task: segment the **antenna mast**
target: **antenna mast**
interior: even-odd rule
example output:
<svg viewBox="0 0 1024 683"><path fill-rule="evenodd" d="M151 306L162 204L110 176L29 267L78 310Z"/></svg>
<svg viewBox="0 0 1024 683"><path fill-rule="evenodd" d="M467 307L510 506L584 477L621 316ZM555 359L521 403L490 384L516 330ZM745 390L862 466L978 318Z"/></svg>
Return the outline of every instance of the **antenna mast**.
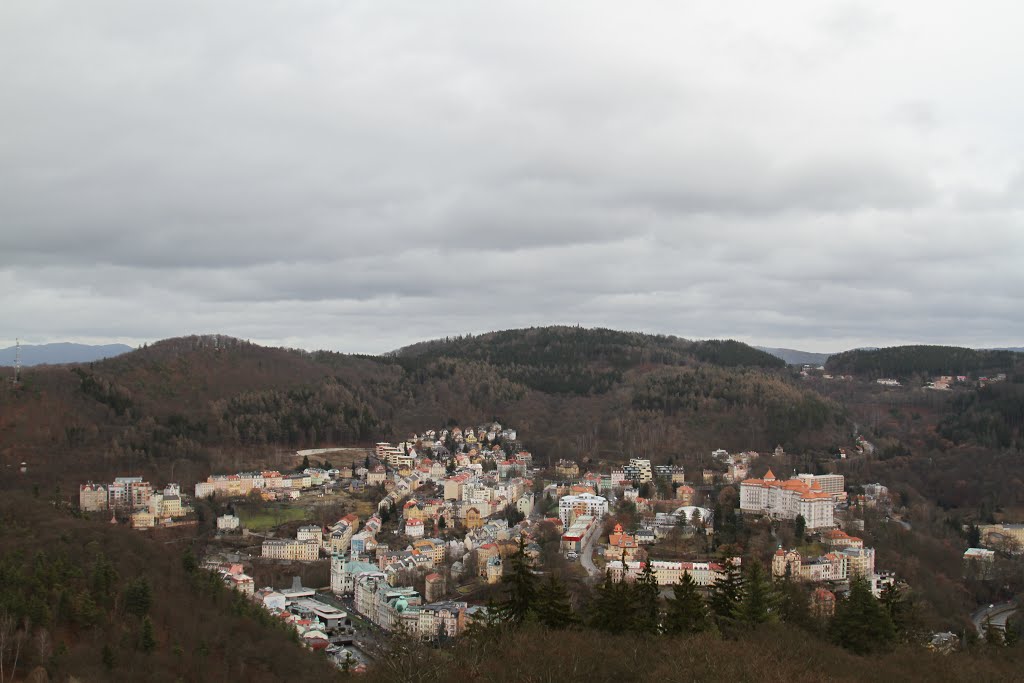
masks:
<svg viewBox="0 0 1024 683"><path fill-rule="evenodd" d="M17 385L20 381L21 358L20 355L20 338L16 338L14 373L14 384Z"/></svg>

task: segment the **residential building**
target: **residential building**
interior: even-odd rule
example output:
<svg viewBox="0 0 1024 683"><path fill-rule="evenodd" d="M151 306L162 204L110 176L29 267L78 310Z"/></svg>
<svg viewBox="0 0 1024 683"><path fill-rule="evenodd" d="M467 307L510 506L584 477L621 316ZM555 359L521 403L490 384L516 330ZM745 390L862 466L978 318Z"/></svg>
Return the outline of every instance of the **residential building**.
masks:
<svg viewBox="0 0 1024 683"><path fill-rule="evenodd" d="M724 566L718 562L682 562L650 560L651 568L659 586L672 585L679 582L684 575L689 575L698 586L705 587L713 585L724 573ZM626 581L634 581L642 574L644 562L626 562ZM621 580L623 573L623 565L621 561L613 561L608 563L607 568L613 580ZM741 567L741 558L737 557L732 559L734 566Z"/></svg>
<svg viewBox="0 0 1024 683"><path fill-rule="evenodd" d="M789 577L793 580L811 582L840 581L847 579L848 573L848 565L846 557L839 553L828 553L820 557L805 558L796 550L785 551L779 547L774 556L772 562L772 575L777 578Z"/></svg>
<svg viewBox="0 0 1024 683"><path fill-rule="evenodd" d="M871 579L875 572L875 552L873 548L857 547L847 547L838 552L845 560L847 564L847 574L849 578L860 578Z"/></svg>
<svg viewBox="0 0 1024 683"><path fill-rule="evenodd" d="M320 542L313 540L277 539L263 540L262 549L262 558L298 561L314 561L319 559Z"/></svg>
<svg viewBox="0 0 1024 683"><path fill-rule="evenodd" d="M631 458L628 464L623 469L625 478L637 484L642 484L653 480L653 472L650 460L648 459Z"/></svg>
<svg viewBox="0 0 1024 683"><path fill-rule="evenodd" d="M227 514L217 517L217 529L220 531L228 531L238 529L240 525L240 518L234 515Z"/></svg>
<svg viewBox="0 0 1024 683"><path fill-rule="evenodd" d="M84 512L104 511L108 509L108 495L107 488L101 484L95 484L90 481L80 486L79 500L80 510Z"/></svg>
<svg viewBox="0 0 1024 683"><path fill-rule="evenodd" d="M579 515L586 515L601 519L608 513L608 501L603 497L591 494L565 496L559 500L559 516L564 527L568 528Z"/></svg>
<svg viewBox="0 0 1024 683"><path fill-rule="evenodd" d="M563 479L574 479L580 475L578 464L573 461L563 459L556 462L555 469L556 476Z"/></svg>
<svg viewBox="0 0 1024 683"><path fill-rule="evenodd" d="M605 551L605 558L610 561L613 560L622 560L624 555L627 562L634 560L639 546L635 537L624 532L621 524L616 524L613 531L609 536L609 543Z"/></svg>
<svg viewBox="0 0 1024 683"><path fill-rule="evenodd" d="M303 525L297 530L296 539L299 541L315 541L319 547L323 542L323 531L321 527L314 525Z"/></svg>

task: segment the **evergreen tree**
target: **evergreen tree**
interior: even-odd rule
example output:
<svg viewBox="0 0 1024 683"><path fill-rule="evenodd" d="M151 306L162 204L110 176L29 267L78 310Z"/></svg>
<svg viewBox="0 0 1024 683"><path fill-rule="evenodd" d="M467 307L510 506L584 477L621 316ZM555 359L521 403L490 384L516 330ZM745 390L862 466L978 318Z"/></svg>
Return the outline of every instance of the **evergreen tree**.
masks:
<svg viewBox="0 0 1024 683"><path fill-rule="evenodd" d="M802 542L804 538L806 526L806 519L799 513L795 519L795 527L794 532L797 542Z"/></svg>
<svg viewBox="0 0 1024 683"><path fill-rule="evenodd" d="M894 626L883 605L875 599L867 582L861 577L851 582L849 594L837 602L836 609L831 625L831 635L834 642L839 645L859 654L867 654L888 649L892 646L896 636Z"/></svg>
<svg viewBox="0 0 1024 683"><path fill-rule="evenodd" d="M971 524L968 530L968 543L969 547L980 547L981 537L980 528L975 524Z"/></svg>
<svg viewBox="0 0 1024 683"><path fill-rule="evenodd" d="M564 584L552 574L547 581L541 585L538 593L537 610L538 619L544 626L554 629L564 629L576 624L578 620L572 610L570 597Z"/></svg>
<svg viewBox="0 0 1024 683"><path fill-rule="evenodd" d="M641 573L633 587L634 599L635 604L633 630L642 633L656 633L660 630L659 608L659 587L650 560L644 563Z"/></svg>
<svg viewBox="0 0 1024 683"><path fill-rule="evenodd" d="M915 604L910 601L899 587L894 582L884 587L881 593L880 600L894 625L898 639L905 642L913 639L918 629L918 615Z"/></svg>
<svg viewBox="0 0 1024 683"><path fill-rule="evenodd" d="M125 590L125 610L129 613L139 617L143 617L148 613L152 603L152 592L148 580L144 577L140 576L129 583Z"/></svg>
<svg viewBox="0 0 1024 683"><path fill-rule="evenodd" d="M793 580L788 571L786 576L774 583L774 602L779 619L786 623L810 630L817 627L810 610L810 604L808 592L803 585Z"/></svg>
<svg viewBox="0 0 1024 683"><path fill-rule="evenodd" d="M734 620L738 617L740 604L743 597L743 578L740 571L731 558L725 560L721 574L712 587L709 604L714 614L720 622L727 623Z"/></svg>
<svg viewBox="0 0 1024 683"><path fill-rule="evenodd" d="M513 626L519 626L525 621L530 613L535 611L537 604L537 579L529 565L525 552L525 540L521 537L517 551L506 560L506 570L502 577L502 581L505 585L507 591L505 600L498 604L498 615L503 622Z"/></svg>
<svg viewBox="0 0 1024 683"><path fill-rule="evenodd" d="M113 651L108 644L104 644L101 653L101 660L105 669L109 671L112 671L116 665L115 657Z"/></svg>
<svg viewBox="0 0 1024 683"><path fill-rule="evenodd" d="M625 582L625 569L622 577L618 582L612 579L610 571L606 573L604 581L596 587L596 597L592 605L592 611L589 625L593 628L610 633L617 634L626 632L631 628L633 621L632 615L633 611L632 592L631 587Z"/></svg>
<svg viewBox="0 0 1024 683"><path fill-rule="evenodd" d="M140 649L144 652L148 653L153 651L156 647L156 642L153 624L150 618L147 615L142 622L142 627L140 639Z"/></svg>
<svg viewBox="0 0 1024 683"><path fill-rule="evenodd" d="M667 607L664 627L666 632L672 634L683 634L704 632L710 629L711 623L707 608L701 596L697 590L696 584L690 574L686 573L679 582L673 586L673 597L667 600Z"/></svg>
<svg viewBox="0 0 1024 683"><path fill-rule="evenodd" d="M742 597L739 607L739 616L741 621L749 626L754 626L772 619L773 597L772 587L760 562L754 559L746 564Z"/></svg>

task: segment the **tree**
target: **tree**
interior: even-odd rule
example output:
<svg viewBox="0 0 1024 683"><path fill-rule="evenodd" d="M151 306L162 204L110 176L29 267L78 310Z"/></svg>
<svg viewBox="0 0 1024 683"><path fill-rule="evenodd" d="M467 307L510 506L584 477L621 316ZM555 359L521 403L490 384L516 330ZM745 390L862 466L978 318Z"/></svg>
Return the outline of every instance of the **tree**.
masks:
<svg viewBox="0 0 1024 683"><path fill-rule="evenodd" d="M746 564L745 570L743 595L739 607L739 615L742 622L749 626L755 626L770 620L772 616L773 594L771 585L760 562L755 559Z"/></svg>
<svg viewBox="0 0 1024 683"><path fill-rule="evenodd" d="M831 635L833 642L858 654L868 654L889 649L895 640L895 629L892 621L881 603L875 599L867 582L862 578L858 578L851 582L849 594L837 602L835 613L831 625Z"/></svg>
<svg viewBox="0 0 1024 683"><path fill-rule="evenodd" d="M570 597L564 584L551 573L547 582L543 583L540 587L537 600L537 613L539 621L546 627L557 630L564 629L576 624L578 620L572 610Z"/></svg>
<svg viewBox="0 0 1024 683"><path fill-rule="evenodd" d="M711 627L710 616L704 602L697 589L696 584L690 574L686 573L679 582L673 585L673 597L668 599L664 628L665 632L671 634L681 634L698 633L706 631Z"/></svg>
<svg viewBox="0 0 1024 683"><path fill-rule="evenodd" d="M150 618L147 616L143 618L140 640L140 649L144 652L148 653L153 651L156 647L156 642L153 624Z"/></svg>
<svg viewBox="0 0 1024 683"><path fill-rule="evenodd" d="M969 547L980 547L981 537L980 528L975 524L971 524L968 530L968 543Z"/></svg>
<svg viewBox="0 0 1024 683"><path fill-rule="evenodd" d="M660 627L659 612L659 587L650 560L647 559L633 589L635 605L633 629L638 632L652 634L658 632Z"/></svg>
<svg viewBox="0 0 1024 683"><path fill-rule="evenodd" d="M620 581L613 580L610 571L606 572L605 579L596 588L596 597L592 605L592 611L589 624L592 628L615 634L623 633L629 630L633 622L632 615L633 611L632 590L625 580L625 566Z"/></svg>
<svg viewBox="0 0 1024 683"><path fill-rule="evenodd" d="M537 602L537 579L529 565L525 552L525 540L521 537L517 550L508 558L506 566L507 570L502 577L502 581L506 588L507 593L504 601L500 602L497 607L499 617L503 622L512 626L519 626L525 621L530 613L535 611Z"/></svg>
<svg viewBox="0 0 1024 683"><path fill-rule="evenodd" d="M101 660L104 666L108 671L112 671L116 664L114 653L108 644L104 644L101 654Z"/></svg>
<svg viewBox="0 0 1024 683"><path fill-rule="evenodd" d="M148 580L144 577L140 576L129 583L125 590L125 610L131 614L139 617L143 617L148 613L152 603L152 592Z"/></svg>
<svg viewBox="0 0 1024 683"><path fill-rule="evenodd" d="M802 542L804 538L806 526L806 521L802 514L798 514L795 519L795 527L794 531L795 537L798 542Z"/></svg>
<svg viewBox="0 0 1024 683"><path fill-rule="evenodd" d="M743 578L739 568L730 558L725 560L722 571L718 578L713 585L709 602L713 613L720 622L727 623L736 619L739 614L739 606L743 597Z"/></svg>
<svg viewBox="0 0 1024 683"><path fill-rule="evenodd" d="M918 629L918 615L915 604L910 601L902 590L894 583L890 583L883 588L879 599L894 625L898 639L905 642L913 639Z"/></svg>
<svg viewBox="0 0 1024 683"><path fill-rule="evenodd" d="M779 619L786 623L810 630L815 629L817 625L811 614L807 589L800 583L793 580L787 564L787 573L782 579L775 582L773 599Z"/></svg>
<svg viewBox="0 0 1024 683"><path fill-rule="evenodd" d="M304 455L302 462L296 469L297 472L302 472L310 467L310 463L308 455Z"/></svg>

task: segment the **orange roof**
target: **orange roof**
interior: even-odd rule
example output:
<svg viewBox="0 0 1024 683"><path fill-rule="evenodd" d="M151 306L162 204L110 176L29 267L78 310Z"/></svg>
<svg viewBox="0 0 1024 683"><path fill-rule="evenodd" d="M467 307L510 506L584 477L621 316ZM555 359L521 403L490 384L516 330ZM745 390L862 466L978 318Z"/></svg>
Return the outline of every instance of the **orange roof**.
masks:
<svg viewBox="0 0 1024 683"><path fill-rule="evenodd" d="M775 480L776 478L771 469L770 468L764 476L764 480L768 481L769 480Z"/></svg>

